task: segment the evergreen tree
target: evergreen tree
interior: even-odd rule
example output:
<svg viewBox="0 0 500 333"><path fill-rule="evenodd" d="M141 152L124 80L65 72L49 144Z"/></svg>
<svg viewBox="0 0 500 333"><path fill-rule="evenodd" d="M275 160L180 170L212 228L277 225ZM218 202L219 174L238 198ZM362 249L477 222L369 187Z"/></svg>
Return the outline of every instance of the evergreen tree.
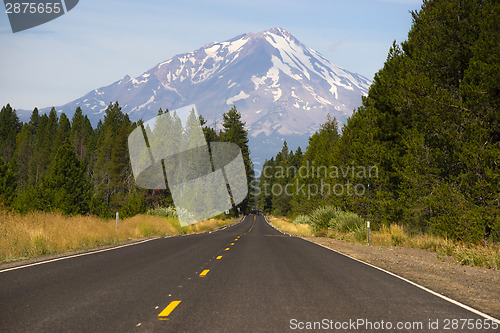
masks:
<svg viewBox="0 0 500 333"><path fill-rule="evenodd" d="M283 216L291 211L291 202L294 192L289 190L291 183L293 186L293 180L295 176L295 172L293 164L294 157L293 152L288 149L287 141L284 141L282 149L277 155L275 159L275 180L271 188L273 213Z"/></svg>
<svg viewBox="0 0 500 333"><path fill-rule="evenodd" d="M254 179L253 164L250 159L250 152L248 144L248 132L245 128L245 123L241 119L241 115L234 105L229 111L223 114L223 130L220 135L220 141L225 142L229 142L237 144L241 149L249 188L248 192L252 194L250 187ZM243 214L249 212L253 204L253 199L249 196L238 206Z"/></svg>
<svg viewBox="0 0 500 333"><path fill-rule="evenodd" d="M52 162L56 152L61 143L57 142L56 140L59 124L56 109L52 108L48 116L44 114L40 117L34 138L33 157L31 166L29 183L32 184L38 185L43 177L48 174Z"/></svg>
<svg viewBox="0 0 500 333"><path fill-rule="evenodd" d="M204 117L200 115L199 117L199 121L203 129L203 131L207 144L210 144L210 142L216 142L217 140L217 136L216 131L215 129L205 125L207 122Z"/></svg>
<svg viewBox="0 0 500 333"><path fill-rule="evenodd" d="M90 122L87 116L84 116L82 111L80 107L78 107L75 112L72 119L70 139L71 143L75 147L75 151L80 160L87 161L90 157L90 152L93 150L92 143L93 130Z"/></svg>
<svg viewBox="0 0 500 333"><path fill-rule="evenodd" d="M54 143L55 146L58 147L62 145L67 142L70 142L71 125L70 121L67 116L63 113L62 113L59 119L59 125L57 130L56 139Z"/></svg>
<svg viewBox="0 0 500 333"><path fill-rule="evenodd" d="M275 161L273 156L270 160L266 160L263 165L263 169L259 179L258 185L259 185L257 193L258 195L257 201L260 208L265 213L270 215L273 211L273 200L272 187L276 180L274 176L275 174Z"/></svg>
<svg viewBox="0 0 500 333"><path fill-rule="evenodd" d="M5 163L2 157L0 157L0 206L7 206L11 204L14 198L16 193L17 181L16 176L13 171L11 166Z"/></svg>
<svg viewBox="0 0 500 333"><path fill-rule="evenodd" d="M45 178L42 186L43 194L47 196L52 209L59 210L65 214L84 214L88 212L91 197L90 184L85 172L85 169L76 155L73 147L68 142L57 150L50 174Z"/></svg>
<svg viewBox="0 0 500 333"><path fill-rule="evenodd" d="M127 201L126 196L131 193L133 185L134 186L127 145L128 136L134 127L127 115L123 114L118 103L110 104L105 112L104 122L99 123L95 132L97 139L97 145L95 153L91 162L92 180L95 196L100 199L92 202L92 212L100 215L109 217L113 215L115 211L119 211L121 207Z"/></svg>
<svg viewBox="0 0 500 333"><path fill-rule="evenodd" d="M0 155L6 163L9 163L13 157L16 145L16 135L20 132L21 128L21 124L15 110L14 111L8 103L7 106L3 107L0 112Z"/></svg>
<svg viewBox="0 0 500 333"><path fill-rule="evenodd" d="M15 167L15 171L18 176L18 184L21 189L27 186L29 182L30 172L30 167L33 151L33 138L31 134L30 127L27 123L22 126L21 132L17 135L16 140L16 149L14 153L13 163Z"/></svg>

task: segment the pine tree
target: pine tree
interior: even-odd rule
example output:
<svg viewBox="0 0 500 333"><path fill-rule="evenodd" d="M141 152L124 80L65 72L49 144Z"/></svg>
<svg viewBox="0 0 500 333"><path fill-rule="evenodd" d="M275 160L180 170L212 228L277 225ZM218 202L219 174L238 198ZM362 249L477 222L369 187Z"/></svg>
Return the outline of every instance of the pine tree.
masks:
<svg viewBox="0 0 500 333"><path fill-rule="evenodd" d="M94 156L91 162L92 182L94 189L95 198L92 203L92 212L104 216L110 216L120 209L127 201L127 195L131 193L134 186L127 145L128 136L134 127L127 115L123 114L118 103L110 104L105 112L104 122L100 122L97 127L95 133L97 140L96 148Z"/></svg>
<svg viewBox="0 0 500 333"><path fill-rule="evenodd" d="M55 141L54 146L58 147L63 145L66 142L70 142L71 125L70 121L67 116L63 113L62 113L59 119L59 123L58 127Z"/></svg>
<svg viewBox="0 0 500 333"><path fill-rule="evenodd" d="M262 172L259 178L257 194L257 201L259 208L263 210L264 213L271 214L273 211L273 201L272 186L276 180L274 176L275 174L275 161L273 156L271 159L264 162Z"/></svg>
<svg viewBox="0 0 500 333"><path fill-rule="evenodd" d="M44 194L49 196L50 205L52 209L59 210L65 214L84 214L88 212L91 198L90 184L86 174L85 169L76 155L73 147L68 142L57 150L52 166L50 174L44 179L42 187Z"/></svg>
<svg viewBox="0 0 500 333"><path fill-rule="evenodd" d="M75 152L81 161L87 161L90 157L90 153L93 149L92 144L93 129L89 120L87 116L84 116L82 111L80 107L78 107L75 112L72 119L71 128L70 140L72 144L75 148Z"/></svg>
<svg viewBox="0 0 500 333"><path fill-rule="evenodd" d="M121 207L127 203L127 196L132 194L134 183L128 149L128 136L133 129L133 126L126 114L115 138L111 155L110 186L112 193L112 204L111 206L112 210L117 211L121 209Z"/></svg>
<svg viewBox="0 0 500 333"><path fill-rule="evenodd" d="M203 129L203 131L207 144L210 144L210 142L215 142L217 141L217 137L216 130L206 125L207 122L203 116L199 115L199 121Z"/></svg>
<svg viewBox="0 0 500 333"><path fill-rule="evenodd" d="M0 206L7 206L11 204L14 199L16 192L17 182L16 184L17 178L13 171L11 166L5 163L2 157L0 157Z"/></svg>
<svg viewBox="0 0 500 333"><path fill-rule="evenodd" d="M223 114L223 130L220 136L220 140L224 142L229 142L237 144L241 149L249 188L248 192L252 194L250 187L254 179L253 164L250 159L250 152L248 144L248 132L245 128L245 123L241 119L241 115L234 105L228 112ZM251 208L253 204L253 198L248 197L240 204L237 206L241 209L242 213L248 212Z"/></svg>
<svg viewBox="0 0 500 333"><path fill-rule="evenodd" d="M52 108L48 116L44 114L40 116L34 137L34 141L33 160L30 171L30 184L38 185L43 177L48 174L49 171L56 152L62 143L56 141L58 129L59 129L59 123L56 110Z"/></svg>
<svg viewBox="0 0 500 333"><path fill-rule="evenodd" d="M21 124L15 110L14 111L8 103L7 106L3 107L0 112L0 157L2 157L6 163L9 163L13 157L16 145L16 135L20 132L21 128Z"/></svg>
<svg viewBox="0 0 500 333"><path fill-rule="evenodd" d="M284 216L291 211L291 203L294 191L289 192L290 184L293 185L293 180L295 176L295 171L293 163L294 159L293 151L290 151L286 141L284 141L282 149L276 156L275 160L276 162L276 173L278 176L272 186L275 186L275 190L273 193L273 189L271 186L272 202L273 212L279 215Z"/></svg>

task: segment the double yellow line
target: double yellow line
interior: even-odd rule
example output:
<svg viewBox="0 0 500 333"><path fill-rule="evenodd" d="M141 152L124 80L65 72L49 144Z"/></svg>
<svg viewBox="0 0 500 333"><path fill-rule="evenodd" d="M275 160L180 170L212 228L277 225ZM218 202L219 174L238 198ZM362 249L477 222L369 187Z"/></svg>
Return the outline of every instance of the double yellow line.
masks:
<svg viewBox="0 0 500 333"><path fill-rule="evenodd" d="M176 301L171 301L167 307L158 314L158 319L161 320L169 320L168 316L172 313L172 312L181 302L181 300L174 300ZM206 277L210 270L208 269L204 269L199 275L199 277ZM253 227L255 223L256 217L254 214L254 221L251 227L245 234L249 233L253 228ZM235 242L238 241L241 236L240 234L230 245L231 246L235 245L234 241ZM215 258L218 260L222 259L222 255L220 255ZM231 249L228 247L223 251L227 251Z"/></svg>

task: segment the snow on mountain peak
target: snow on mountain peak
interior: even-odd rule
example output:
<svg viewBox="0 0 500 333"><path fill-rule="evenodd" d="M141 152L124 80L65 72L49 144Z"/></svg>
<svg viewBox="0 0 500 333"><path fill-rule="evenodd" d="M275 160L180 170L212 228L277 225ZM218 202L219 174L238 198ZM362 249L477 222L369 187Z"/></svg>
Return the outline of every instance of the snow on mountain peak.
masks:
<svg viewBox="0 0 500 333"><path fill-rule="evenodd" d="M57 109L71 115L79 105L95 125L103 116L108 103L118 101L133 122L140 119L146 121L156 116L159 108L174 109L189 104L196 104L198 110L210 124L220 121L222 113L235 104L249 128L252 156L262 159L274 155L280 148L282 139L286 139L292 147L300 144L305 148L308 136L320 127L329 113L343 123L354 109L361 104L361 96L366 95L371 82L366 78L338 67L315 50L308 48L283 28L276 27L260 32L243 34L223 42L212 42L194 51L178 55L157 65L136 78L128 76L108 86L97 89L80 98Z"/></svg>

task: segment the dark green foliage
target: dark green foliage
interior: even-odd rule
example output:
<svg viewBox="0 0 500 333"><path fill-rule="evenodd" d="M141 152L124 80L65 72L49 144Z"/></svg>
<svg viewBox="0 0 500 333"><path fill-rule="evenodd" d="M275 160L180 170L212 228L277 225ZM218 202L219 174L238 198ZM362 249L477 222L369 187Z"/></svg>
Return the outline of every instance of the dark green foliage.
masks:
<svg viewBox="0 0 500 333"><path fill-rule="evenodd" d="M3 206L10 205L15 197L15 193L17 185L17 178L12 169L11 165L5 163L2 157L0 157L0 207Z"/></svg>
<svg viewBox="0 0 500 333"><path fill-rule="evenodd" d="M83 116L82 110L78 106L72 119L72 123L70 137L70 141L75 148L75 151L80 160L84 161L88 161L90 157L90 152L95 148L92 141L93 135L93 130L90 122L87 116Z"/></svg>
<svg viewBox="0 0 500 333"><path fill-rule="evenodd" d="M58 149L55 156L50 174L44 180L42 185L43 197L47 202L47 206L55 210L59 210L65 214L83 214L88 212L91 195L91 190L89 181L85 172L85 169L76 155L73 147L68 142Z"/></svg>
<svg viewBox="0 0 500 333"><path fill-rule="evenodd" d="M40 115L35 107L28 123L20 123L13 109L8 104L0 113L0 146L6 148L2 151L11 159L8 164L0 155L0 205L9 206L18 212L25 213L36 210L47 211L59 211L65 214L92 214L107 218L114 217L117 211L122 218L145 212L149 208L174 204L169 190L147 190L138 188L135 184L128 152L128 136L138 125L130 121L128 115L123 113L118 103L109 105L105 112L104 121L100 121L94 131L87 116L77 107L71 122L63 112L59 116L54 108L47 114ZM248 138L239 114L234 107L225 116L225 129L219 136L214 129L204 125L203 132L207 142L216 141L223 139L238 144L242 149L247 175L253 176L253 168L249 159ZM205 125L206 121L201 116L198 120L193 112L188 120L187 129L182 133L180 118L174 115L178 131L173 133L171 129L165 129L169 134L156 136L162 138L168 137L175 144L182 144L187 140L201 140L190 136L200 132L190 130L200 124ZM250 199L239 205L243 212L248 210ZM169 114L168 110L164 111L160 109L158 115ZM189 163L183 166L189 173Z"/></svg>
<svg viewBox="0 0 500 333"><path fill-rule="evenodd" d="M262 172L259 178L259 187L257 193L257 202L259 207L266 213L272 213L280 215L288 215L296 205L295 201L299 196L296 184L301 183L295 176L302 164L303 155L300 147L294 152L289 149L286 141L284 141L282 150L278 153L276 157L272 158L264 163Z"/></svg>
<svg viewBox="0 0 500 333"><path fill-rule="evenodd" d="M202 127L206 142L207 142L208 145L210 142L214 142L217 141L217 134L215 129L208 126L205 126L206 122L206 121L203 116L200 115L199 118L200 123Z"/></svg>
<svg viewBox="0 0 500 333"><path fill-rule="evenodd" d="M383 68L375 75L370 91L339 133L336 119L330 119L311 137L306 151L290 151L285 141L281 153L265 162L260 178L256 202L265 212L286 215L309 214L319 207L332 206L370 220L373 227L395 223L404 224L408 230L429 231L462 241L475 242L500 239L500 19L500 2L491 0L425 0L420 11L412 13L413 23L406 42L392 45ZM12 207L20 211L53 208L42 182L54 169L56 149L68 139L87 177L91 179L92 196L88 208L92 214L110 217L118 210L124 215L131 215L153 206L162 205L172 199L166 191L140 190L135 187L128 158L127 136L135 127L117 104L109 106L103 121L93 131L87 118L77 109L70 125L62 113L58 119L55 109L48 115L39 115L35 108L28 124L20 124L10 106L5 106L0 114L0 152L9 166L18 178ZM248 135L238 111L233 107L223 117L223 129L220 134L206 125L203 129L206 141L226 141L238 144L242 150L250 193L254 192L253 167L249 158ZM313 167L337 167L339 171L326 174L300 173ZM253 203L250 196L240 206L245 212ZM343 172L365 167L365 173ZM362 193L352 193L353 186L363 189ZM180 139L185 133L176 133L171 140ZM9 184L0 191L12 191ZM343 192L335 193L334 188L342 188ZM198 120L205 125L204 118ZM318 191L323 187L329 191Z"/></svg>
<svg viewBox="0 0 500 333"><path fill-rule="evenodd" d="M229 111L223 114L223 130L220 134L218 141L235 143L241 148L247 179L249 186L249 194L251 193L250 185L253 183L254 177L253 164L250 159L250 152L248 144L248 131L244 128L245 124L241 119L241 115L234 105ZM253 205L253 198L249 195L248 195L243 202L236 206L242 211L240 212L245 214L249 212ZM206 136L210 134L205 131Z"/></svg>
<svg viewBox="0 0 500 333"><path fill-rule="evenodd" d="M63 113L62 113L59 120L59 124L56 137L56 143L59 145L67 142L69 143L70 136L71 130L71 126L70 121L67 116Z"/></svg>
<svg viewBox="0 0 500 333"><path fill-rule="evenodd" d="M121 205L119 212L121 218L130 217L140 213L144 213L148 208L145 195L143 191L138 188L134 188L129 195L127 195L125 204Z"/></svg>
<svg viewBox="0 0 500 333"><path fill-rule="evenodd" d="M15 109L14 111L8 103L7 106L3 107L0 112L0 155L6 163L10 162L13 156L16 143L16 138L17 134L21 131L21 124L16 114Z"/></svg>
<svg viewBox="0 0 500 333"><path fill-rule="evenodd" d="M102 215L111 216L123 206L127 201L127 195L131 193L131 189L135 184L133 179L129 157L127 141L129 133L136 127L130 121L127 115L123 114L119 105L116 103L109 105L105 112L104 122L99 125L95 133L97 140L96 153L93 157L92 164L92 183L94 190L94 194L104 201L105 206L109 208L109 212L105 212L102 204L94 204L93 207L100 207L96 210Z"/></svg>
<svg viewBox="0 0 500 333"><path fill-rule="evenodd" d="M340 139L333 129L329 132L323 128L311 138L301 164L377 167L377 177L299 177L299 181L307 185L318 185L323 182L333 185L351 182L370 186L370 198L367 192L363 196L340 195L319 195L308 197L303 194L295 195L289 214L302 214L311 212L314 208L332 204L370 219L375 227L381 224L401 223L411 230L432 231L454 239L472 242L489 239L498 240L500 213L500 111L500 2L491 0L450 0L446 1L424 1L421 11L412 13L413 24L406 41L400 45L393 44L383 68L375 76L367 98L363 98L363 106L354 112L344 127ZM280 198L261 197L261 205L269 210L280 211L273 205ZM265 164L276 166L278 159L273 159ZM274 184L279 180L270 179Z"/></svg>

